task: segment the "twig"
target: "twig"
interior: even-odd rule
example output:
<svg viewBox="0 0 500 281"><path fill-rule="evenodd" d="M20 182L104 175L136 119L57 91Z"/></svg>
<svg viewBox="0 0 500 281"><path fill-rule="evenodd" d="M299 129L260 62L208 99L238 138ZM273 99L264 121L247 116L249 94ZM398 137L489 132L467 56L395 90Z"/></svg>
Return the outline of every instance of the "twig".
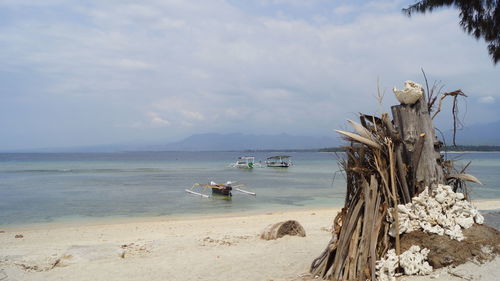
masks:
<svg viewBox="0 0 500 281"><path fill-rule="evenodd" d="M390 174L391 183L392 189L392 195L394 203L394 214L396 230L396 253L399 257L400 253L400 247L399 226L399 221L397 208L398 204L396 188L395 175L394 149L393 142L389 139L387 139L387 143L389 150Z"/></svg>
<svg viewBox="0 0 500 281"><path fill-rule="evenodd" d="M469 166L472 162L473 161L469 161L466 165L459 173L460 174L464 173L465 171Z"/></svg>
<svg viewBox="0 0 500 281"><path fill-rule="evenodd" d="M431 119L434 119L436 116L441 110L442 105L442 101L448 96L455 96L455 97L459 95L462 96L467 97L466 93L465 95L460 89L452 92L445 93L442 95L438 105L438 107L436 111L433 115Z"/></svg>
<svg viewBox="0 0 500 281"><path fill-rule="evenodd" d="M377 95L376 97L379 108L379 112L381 112L383 100L385 95L385 91L384 93L381 93L380 88L380 80L381 79L377 78Z"/></svg>
<svg viewBox="0 0 500 281"><path fill-rule="evenodd" d="M450 270L446 271L451 275L465 280L470 280L470 281L474 279L471 277L464 276L459 274L455 272L453 272Z"/></svg>
<svg viewBox="0 0 500 281"><path fill-rule="evenodd" d="M435 100L431 101L432 99L432 93L433 92L429 91L428 81L425 73L423 68L421 68L422 73L424 77L425 82L427 91L427 98L428 106L428 110L430 113L433 104Z"/></svg>

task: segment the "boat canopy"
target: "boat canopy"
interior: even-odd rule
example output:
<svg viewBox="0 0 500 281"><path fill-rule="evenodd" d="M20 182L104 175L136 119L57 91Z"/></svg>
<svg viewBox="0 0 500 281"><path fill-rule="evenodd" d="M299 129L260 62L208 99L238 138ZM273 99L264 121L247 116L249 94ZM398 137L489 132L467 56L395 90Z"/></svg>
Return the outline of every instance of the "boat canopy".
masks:
<svg viewBox="0 0 500 281"><path fill-rule="evenodd" d="M279 159L284 159L289 158L292 156L283 155L281 156L276 156L268 157L267 159L271 160L272 158L272 160Z"/></svg>
<svg viewBox="0 0 500 281"><path fill-rule="evenodd" d="M253 156L240 156L242 157L238 157L238 159L247 160L252 160L256 158Z"/></svg>

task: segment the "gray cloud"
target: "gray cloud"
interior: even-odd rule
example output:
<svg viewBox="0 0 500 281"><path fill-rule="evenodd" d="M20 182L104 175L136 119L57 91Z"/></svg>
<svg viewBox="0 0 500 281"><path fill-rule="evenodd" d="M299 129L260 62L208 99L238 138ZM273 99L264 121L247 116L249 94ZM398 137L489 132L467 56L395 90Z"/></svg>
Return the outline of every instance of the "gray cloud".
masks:
<svg viewBox="0 0 500 281"><path fill-rule="evenodd" d="M431 78L444 81L452 88L470 89L470 95L500 97L499 86L494 79L500 72L490 63L484 43L475 41L460 30L457 23L457 12L452 10L438 11L430 15L407 18L400 14L400 1L389 1L329 7L332 15L336 13L348 14L343 22L315 13L325 1L307 1L303 6L294 3L286 9L298 9L287 15L284 1L261 1L259 9L282 4L277 11L259 14L225 1L151 1L138 2L116 1L94 1L78 5L61 1L48 2L40 8L36 1L0 1L10 18L0 28L0 70L3 76L15 75L24 86L20 88L11 82L1 86L2 114L0 124L12 128L13 133L0 141L0 148L15 147L21 137L41 135L45 126L58 133L71 135L63 141L55 137L41 136L38 141L26 142L23 146L46 146L68 144L91 144L138 139L173 139L197 132L223 131L247 131L255 133L280 132L320 135L328 134L358 111L372 113L378 109L374 97L379 77L382 89L389 89L409 79L423 83L420 68L424 68ZM19 12L20 8L42 9L41 16L34 17ZM46 114L36 117L26 100ZM389 105L396 102L388 90L384 104ZM19 126L25 126L25 133L16 133ZM499 113L492 113L493 119L500 119ZM88 134L84 143L76 143ZM300 14L301 8L312 13Z"/></svg>

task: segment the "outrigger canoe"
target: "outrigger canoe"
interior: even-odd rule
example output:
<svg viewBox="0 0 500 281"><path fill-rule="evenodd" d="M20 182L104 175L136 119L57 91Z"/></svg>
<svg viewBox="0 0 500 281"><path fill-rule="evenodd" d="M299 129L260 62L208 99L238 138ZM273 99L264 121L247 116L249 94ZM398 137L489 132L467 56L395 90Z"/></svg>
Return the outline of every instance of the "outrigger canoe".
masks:
<svg viewBox="0 0 500 281"><path fill-rule="evenodd" d="M285 161L292 156L284 155L278 155L280 156L276 156L268 157L266 163L267 167L275 167L286 168L292 166L292 162L290 161Z"/></svg>
<svg viewBox="0 0 500 281"><path fill-rule="evenodd" d="M218 184L212 181L208 184L202 184L196 183L189 189L185 189L186 192L191 194L200 196L209 199L210 195L203 193L211 188L212 194L216 194L224 196L232 196L232 190L234 190L245 194L252 195L256 196L256 193L244 190L238 187L245 186L242 184L233 186L234 182L229 181L224 184Z"/></svg>

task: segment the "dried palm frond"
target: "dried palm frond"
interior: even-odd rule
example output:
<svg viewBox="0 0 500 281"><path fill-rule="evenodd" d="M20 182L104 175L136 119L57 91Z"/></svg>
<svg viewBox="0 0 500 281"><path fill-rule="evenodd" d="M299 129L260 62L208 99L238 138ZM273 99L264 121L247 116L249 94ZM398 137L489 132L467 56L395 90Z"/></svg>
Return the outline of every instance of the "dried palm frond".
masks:
<svg viewBox="0 0 500 281"><path fill-rule="evenodd" d="M360 136L360 135L344 131L340 130L334 130L337 132L341 134L354 141L356 141L367 145L374 148L381 149L381 145L365 137Z"/></svg>
<svg viewBox="0 0 500 281"><path fill-rule="evenodd" d="M349 119L346 120L352 125L354 129L360 136L370 139L374 138L373 137L369 130L365 128L365 127L358 123Z"/></svg>
<svg viewBox="0 0 500 281"><path fill-rule="evenodd" d="M459 174L449 174L446 179L453 178L462 180L476 183L482 185L482 183L474 176L469 174L463 173Z"/></svg>

